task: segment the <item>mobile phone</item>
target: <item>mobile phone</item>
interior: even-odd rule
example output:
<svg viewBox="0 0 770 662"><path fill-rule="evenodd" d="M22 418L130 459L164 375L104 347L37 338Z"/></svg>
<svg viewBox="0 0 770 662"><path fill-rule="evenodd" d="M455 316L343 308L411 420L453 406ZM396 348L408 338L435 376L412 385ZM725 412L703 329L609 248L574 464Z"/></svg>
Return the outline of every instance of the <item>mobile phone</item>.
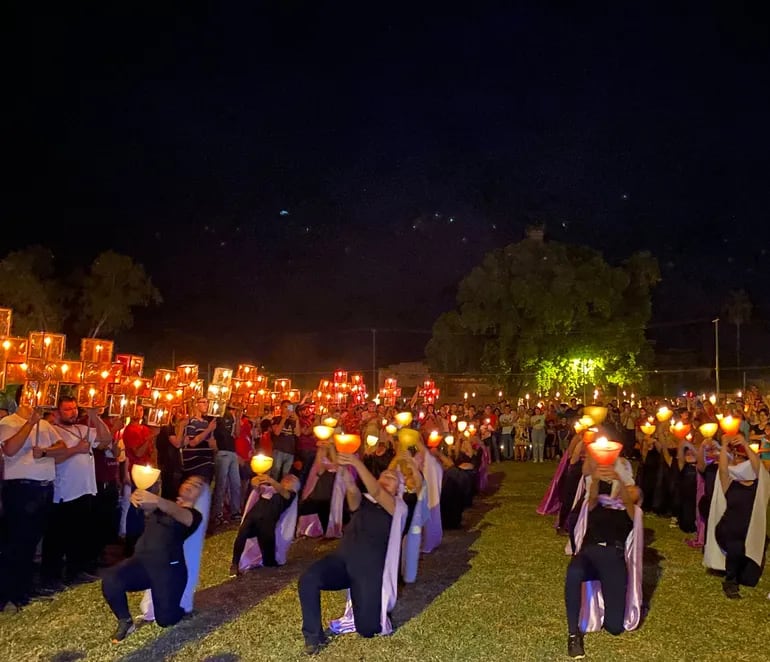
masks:
<svg viewBox="0 0 770 662"><path fill-rule="evenodd" d="M294 412L294 406L293 404L289 404L288 406L287 404L287 411L292 412Z"/></svg>

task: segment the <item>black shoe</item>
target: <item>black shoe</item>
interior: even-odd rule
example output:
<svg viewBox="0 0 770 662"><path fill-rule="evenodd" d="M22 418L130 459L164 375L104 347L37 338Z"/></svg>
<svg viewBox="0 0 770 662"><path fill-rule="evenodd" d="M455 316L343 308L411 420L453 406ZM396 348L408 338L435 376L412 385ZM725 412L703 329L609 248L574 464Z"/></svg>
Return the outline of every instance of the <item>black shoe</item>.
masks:
<svg viewBox="0 0 770 662"><path fill-rule="evenodd" d="M57 591L57 589L51 586L41 586L33 588L32 593L33 597L50 597L54 595Z"/></svg>
<svg viewBox="0 0 770 662"><path fill-rule="evenodd" d="M305 654L309 656L314 656L318 654L329 644L329 640L325 638L323 640L315 644L311 644L309 643L305 645L304 650Z"/></svg>
<svg viewBox="0 0 770 662"><path fill-rule="evenodd" d="M100 580L100 576L83 571L77 574L69 579L65 580L65 584L72 585L76 585L94 582Z"/></svg>
<svg viewBox="0 0 770 662"><path fill-rule="evenodd" d="M49 590L55 593L62 592L67 590L68 586L62 582L58 580L52 580L45 583L43 588L47 591Z"/></svg>
<svg viewBox="0 0 770 662"><path fill-rule="evenodd" d="M732 599L741 599L742 597L739 591L739 587L737 583L732 581L724 581L722 584L722 588L724 593L727 598Z"/></svg>
<svg viewBox="0 0 770 662"><path fill-rule="evenodd" d="M122 641L136 630L136 626L131 618L119 621L116 629L111 638L111 643L118 643Z"/></svg>
<svg viewBox="0 0 770 662"><path fill-rule="evenodd" d="M232 522L238 522L242 519L242 515L241 513L238 513L231 515L230 520Z"/></svg>
<svg viewBox="0 0 770 662"><path fill-rule="evenodd" d="M585 657L585 653L582 633L568 635L568 656L574 659L581 659Z"/></svg>

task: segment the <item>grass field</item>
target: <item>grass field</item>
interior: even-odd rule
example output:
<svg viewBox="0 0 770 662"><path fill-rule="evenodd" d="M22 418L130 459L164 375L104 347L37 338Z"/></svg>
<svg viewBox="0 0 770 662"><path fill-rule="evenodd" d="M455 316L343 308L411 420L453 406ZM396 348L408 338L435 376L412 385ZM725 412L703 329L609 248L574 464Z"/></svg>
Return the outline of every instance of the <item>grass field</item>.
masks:
<svg viewBox="0 0 770 662"><path fill-rule="evenodd" d="M563 602L563 578L568 559L563 553L564 539L556 537L550 520L534 512L556 465L506 464L492 476L493 490L466 514L467 531L447 533L441 547L423 560L417 583L403 589L393 618L397 628L393 636L367 640L352 634L338 638L314 660L566 660L566 630ZM292 660L304 658L296 580L302 569L335 543L299 542L293 546L287 567L256 570L237 580L227 578L233 528L207 539L195 617L167 630L148 624L117 647L107 641L115 622L103 601L98 583L70 589L50 603L35 603L17 615L0 614L0 660L68 662L78 660L117 660L139 662L154 660L207 661ZM669 528L668 521L646 515L645 594L649 596L650 613L639 630L616 637L603 633L585 635L588 659L641 660L768 660L767 648L770 582L766 575L756 589L742 589L743 601L728 601L721 593L719 578L707 575L700 563L700 553L684 545L681 531ZM342 613L345 593L327 594L323 604L325 621ZM137 614L138 595L129 603Z"/></svg>

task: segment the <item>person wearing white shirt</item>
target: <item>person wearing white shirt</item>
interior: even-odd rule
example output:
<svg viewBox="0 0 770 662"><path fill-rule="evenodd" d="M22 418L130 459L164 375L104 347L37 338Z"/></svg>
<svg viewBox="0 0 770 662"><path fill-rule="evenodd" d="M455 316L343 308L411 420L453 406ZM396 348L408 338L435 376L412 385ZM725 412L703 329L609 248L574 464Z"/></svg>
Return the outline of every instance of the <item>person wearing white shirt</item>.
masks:
<svg viewBox="0 0 770 662"><path fill-rule="evenodd" d="M0 549L0 611L9 601L18 610L28 603L33 594L33 567L35 551L43 535L52 499L55 470L55 458L61 457L67 450L50 424L40 418L40 414L27 405L21 405L14 414L3 417L0 421L0 444L4 458L5 470L2 492L6 530Z"/></svg>
<svg viewBox="0 0 770 662"><path fill-rule="evenodd" d="M77 424L79 412L76 400L70 396L62 396L58 402L57 421L53 427L67 448L64 455L56 460L56 473L54 485L54 504L43 544L42 564L44 576L50 585L58 586L62 579L63 569L65 582L74 583L96 580L97 546L93 516L93 504L97 489L92 449L97 448L105 449L112 443L111 432L99 417L97 409L88 409L88 425Z"/></svg>

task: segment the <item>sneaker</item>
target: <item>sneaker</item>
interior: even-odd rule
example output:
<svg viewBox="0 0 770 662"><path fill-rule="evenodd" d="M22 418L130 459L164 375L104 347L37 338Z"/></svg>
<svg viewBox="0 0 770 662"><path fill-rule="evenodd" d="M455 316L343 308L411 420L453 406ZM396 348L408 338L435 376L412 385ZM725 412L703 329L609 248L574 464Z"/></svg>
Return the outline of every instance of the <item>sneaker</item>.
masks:
<svg viewBox="0 0 770 662"><path fill-rule="evenodd" d="M737 583L733 581L723 581L722 586L723 591L726 597L730 599L742 599L739 591L739 587Z"/></svg>
<svg viewBox="0 0 770 662"><path fill-rule="evenodd" d="M585 657L585 653L582 633L568 635L568 657L575 659L581 659Z"/></svg>
<svg viewBox="0 0 770 662"><path fill-rule="evenodd" d="M115 644L122 641L136 630L136 626L131 618L120 620L116 629L111 638L111 642Z"/></svg>
<svg viewBox="0 0 770 662"><path fill-rule="evenodd" d="M217 527L221 526L225 524L225 520L222 514L218 515L216 515L213 519L213 527Z"/></svg>
<svg viewBox="0 0 770 662"><path fill-rule="evenodd" d="M230 565L229 572L229 577L235 577L240 576L241 573L238 566L234 563Z"/></svg>

